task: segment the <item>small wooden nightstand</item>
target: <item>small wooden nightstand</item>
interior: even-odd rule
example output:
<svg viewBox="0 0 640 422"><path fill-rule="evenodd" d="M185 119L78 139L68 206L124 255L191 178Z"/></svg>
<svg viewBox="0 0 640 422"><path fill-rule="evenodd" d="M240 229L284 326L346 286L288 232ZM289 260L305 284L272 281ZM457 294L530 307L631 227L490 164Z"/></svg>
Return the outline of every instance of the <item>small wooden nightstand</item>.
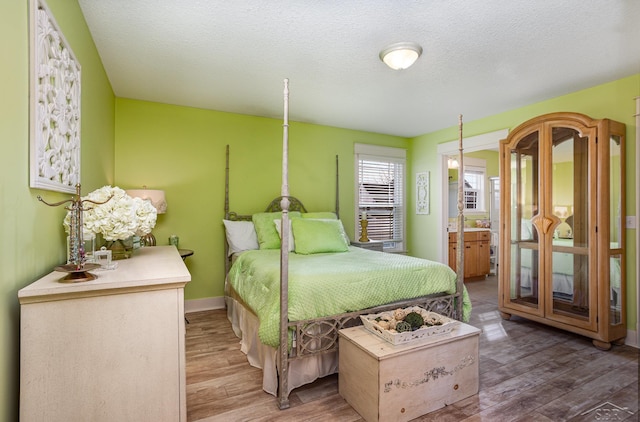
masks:
<svg viewBox="0 0 640 422"><path fill-rule="evenodd" d="M356 241L352 241L350 245L358 247L365 249L376 251L383 252L383 242L381 241L374 241L364 242Z"/></svg>
<svg viewBox="0 0 640 422"><path fill-rule="evenodd" d="M188 257L193 255L194 253L194 251L189 249L178 249L178 251L183 260L184 260Z"/></svg>

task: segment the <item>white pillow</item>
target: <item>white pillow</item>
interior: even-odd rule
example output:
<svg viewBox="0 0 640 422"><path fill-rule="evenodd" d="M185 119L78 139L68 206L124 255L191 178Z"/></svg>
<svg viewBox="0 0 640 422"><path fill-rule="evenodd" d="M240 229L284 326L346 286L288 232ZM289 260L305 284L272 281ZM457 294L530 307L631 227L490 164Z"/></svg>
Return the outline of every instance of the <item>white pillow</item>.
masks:
<svg viewBox="0 0 640 422"><path fill-rule="evenodd" d="M532 224L530 220L528 219L522 219L521 222L521 229L520 240L529 240L533 238L532 228Z"/></svg>
<svg viewBox="0 0 640 422"><path fill-rule="evenodd" d="M291 252L295 250L295 248L293 232L291 224L291 220L289 220L289 251ZM282 238L281 231L281 219L276 219L278 220L274 220L274 225L275 223L277 233L280 238Z"/></svg>
<svg viewBox="0 0 640 422"><path fill-rule="evenodd" d="M223 220L225 227L227 242L229 246L228 256L231 256L232 254L248 250L254 250L259 248L257 237L254 225L252 221L237 221Z"/></svg>

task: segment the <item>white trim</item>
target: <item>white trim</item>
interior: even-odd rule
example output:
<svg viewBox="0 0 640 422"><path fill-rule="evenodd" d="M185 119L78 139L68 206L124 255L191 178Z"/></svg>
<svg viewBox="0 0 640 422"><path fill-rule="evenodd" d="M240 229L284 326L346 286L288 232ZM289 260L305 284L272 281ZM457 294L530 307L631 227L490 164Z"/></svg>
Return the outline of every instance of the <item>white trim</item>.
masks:
<svg viewBox="0 0 640 422"><path fill-rule="evenodd" d="M632 346L630 347L640 348L640 340L638 337L638 331L628 330L627 331L627 335L625 339L625 345Z"/></svg>
<svg viewBox="0 0 640 422"><path fill-rule="evenodd" d="M406 149L402 148L381 146L377 145L354 143L354 201L355 205L354 210L354 230L353 235L356 240L359 235L358 229L359 219L359 177L358 172L360 159L368 159L373 161L380 160L393 163L402 164L403 175L402 194L402 202L403 212L402 225L403 237L402 242L394 242L397 244L401 243L400 247L386 249L385 252L394 253L402 253L406 251L407 245L407 230L406 226L408 218L407 201L407 191L409 183L407 176L408 172L407 170Z"/></svg>
<svg viewBox="0 0 640 422"><path fill-rule="evenodd" d="M354 143L354 150L355 154L360 154L369 155L388 158L395 158L406 159L406 149L402 148L390 147L374 145L366 144Z"/></svg>
<svg viewBox="0 0 640 422"><path fill-rule="evenodd" d="M445 230L448 226L448 175L447 158L451 155L455 155L459 153L459 141L455 140L437 145L437 152L440 158L438 164L439 169L436 174L440 174L441 192L441 229L437 230L438 242L441 245L439 261L446 263L448 259L448 235L446 235ZM509 129L505 128L500 130L470 137L463 138L464 153L498 148L500 140L505 139L508 135Z"/></svg>
<svg viewBox="0 0 640 422"><path fill-rule="evenodd" d="M225 303L223 295L218 297L212 297L199 299L187 300L185 302L185 313L204 311L218 309L225 309Z"/></svg>
<svg viewBox="0 0 640 422"><path fill-rule="evenodd" d="M636 225L640 220L640 195L637 193L640 186L640 171L638 171L640 164L640 97L635 97L636 107L636 111L635 115L636 121L636 164L635 169L636 175L635 179L636 199L635 210L636 208ZM640 348L640 339L637 334L640 330L640 270L638 266L640 263L640 237L636 228L636 231L636 294L637 298L636 305L636 327L635 346ZM627 167L627 174L629 170Z"/></svg>
<svg viewBox="0 0 640 422"><path fill-rule="evenodd" d="M498 147L497 143L508 136L509 129L505 128L500 130L470 137L463 138L463 144L464 152L470 152L494 148ZM438 144L437 149L438 154L445 154L450 155L457 154L459 146L457 140L444 143Z"/></svg>

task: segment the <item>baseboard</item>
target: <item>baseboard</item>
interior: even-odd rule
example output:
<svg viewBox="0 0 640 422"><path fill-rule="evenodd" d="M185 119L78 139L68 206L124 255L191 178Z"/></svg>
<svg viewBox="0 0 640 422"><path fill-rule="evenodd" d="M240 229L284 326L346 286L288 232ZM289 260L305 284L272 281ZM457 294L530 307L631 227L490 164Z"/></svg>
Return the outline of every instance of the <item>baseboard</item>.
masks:
<svg viewBox="0 0 640 422"><path fill-rule="evenodd" d="M224 309L225 307L224 297L211 297L207 298L188 300L185 301L185 313L197 312L202 311L217 309Z"/></svg>
<svg viewBox="0 0 640 422"><path fill-rule="evenodd" d="M625 341L625 345L626 345L640 349L640 340L638 337L638 331L628 330L627 331L627 335Z"/></svg>

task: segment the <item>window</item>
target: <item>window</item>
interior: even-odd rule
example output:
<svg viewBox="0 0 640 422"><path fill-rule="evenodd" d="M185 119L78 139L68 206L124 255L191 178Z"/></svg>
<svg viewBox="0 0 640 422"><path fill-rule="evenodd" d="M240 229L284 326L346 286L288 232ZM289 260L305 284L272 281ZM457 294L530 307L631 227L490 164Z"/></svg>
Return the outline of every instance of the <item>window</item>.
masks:
<svg viewBox="0 0 640 422"><path fill-rule="evenodd" d="M384 250L388 252L397 252L404 251L404 233L405 211L404 197L405 183L406 151L402 149L359 144L355 144L357 196L356 236L358 240L361 235L361 227L359 223L365 212L368 223L368 239L383 241Z"/></svg>
<svg viewBox="0 0 640 422"><path fill-rule="evenodd" d="M464 158L464 201L465 211L472 212L482 213L486 212L485 202L486 192L486 160L467 157Z"/></svg>

